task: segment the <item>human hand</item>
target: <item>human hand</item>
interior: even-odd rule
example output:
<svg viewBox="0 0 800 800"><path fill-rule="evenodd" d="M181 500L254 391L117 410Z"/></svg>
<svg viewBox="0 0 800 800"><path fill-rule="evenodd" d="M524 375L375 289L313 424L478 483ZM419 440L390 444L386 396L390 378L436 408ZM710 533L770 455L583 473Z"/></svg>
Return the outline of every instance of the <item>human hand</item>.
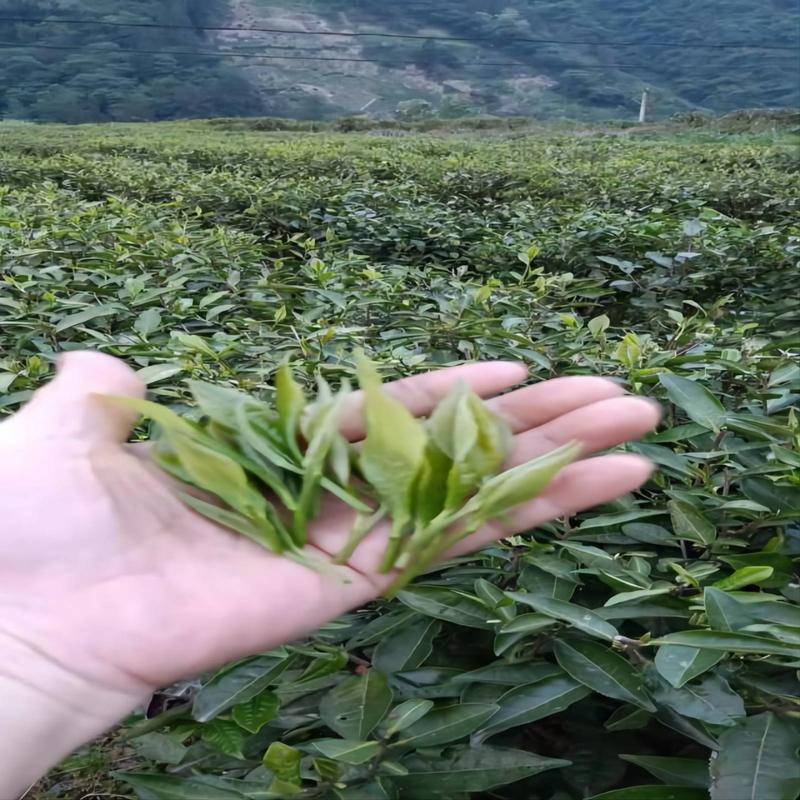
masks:
<svg viewBox="0 0 800 800"><path fill-rule="evenodd" d="M320 573L273 554L193 513L176 496L173 483L148 461L145 448L124 444L135 420L98 398L97 394L142 396L144 388L123 362L95 353L71 353L63 358L57 377L14 417L0 425L0 484L3 488L4 513L0 528L0 655L11 653L4 670L5 680L79 709L86 719L73 738L55 747L65 751L113 722L158 687L228 661L291 641L380 594L393 579L377 572L387 532L379 527L356 551L346 568ZM466 380L513 427L516 437L512 463L522 463L573 439L583 442L586 456L640 436L657 424L658 408L648 401L628 396L615 383L592 377L561 378L496 396L527 377L521 364L492 362L451 368L399 381L386 388L420 416L429 412L458 379ZM459 553L612 499L638 487L650 475L650 463L632 454L611 454L582 460L565 469L539 498L516 510L506 522L492 524L459 546ZM342 548L352 522L352 510L331 499L311 529L310 546L326 556ZM353 406L343 426L349 439L361 436L361 410Z"/></svg>

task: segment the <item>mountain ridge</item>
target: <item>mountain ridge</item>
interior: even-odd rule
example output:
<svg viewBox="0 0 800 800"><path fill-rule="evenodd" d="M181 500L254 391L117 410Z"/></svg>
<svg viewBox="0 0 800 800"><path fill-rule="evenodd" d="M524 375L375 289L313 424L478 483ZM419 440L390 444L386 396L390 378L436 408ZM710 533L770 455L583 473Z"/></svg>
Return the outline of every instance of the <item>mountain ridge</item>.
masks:
<svg viewBox="0 0 800 800"><path fill-rule="evenodd" d="M316 119L362 114L387 117L454 116L477 113L575 119L635 118L642 89L651 89L651 113L657 118L692 109L719 114L743 107L800 105L799 50L721 47L742 42L793 49L800 43L800 1L768 0L757 6L746 0L727 0L724 15L715 0L695 0L688 11L683 0L410 0L398 6L357 0L129 0L121 6L109 0L54 0L0 0L0 117L69 122L261 115ZM4 22L2 18L22 18L36 22ZM123 27L124 22L164 27ZM358 32L358 36L332 35L340 31Z"/></svg>

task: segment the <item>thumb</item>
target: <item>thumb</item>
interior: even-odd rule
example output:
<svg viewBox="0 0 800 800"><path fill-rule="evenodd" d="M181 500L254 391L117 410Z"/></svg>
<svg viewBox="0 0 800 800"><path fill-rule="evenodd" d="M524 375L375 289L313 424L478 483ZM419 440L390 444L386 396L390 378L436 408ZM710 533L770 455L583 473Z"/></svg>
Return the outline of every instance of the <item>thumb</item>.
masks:
<svg viewBox="0 0 800 800"><path fill-rule="evenodd" d="M35 393L31 400L11 421L33 429L34 435L56 436L60 438L77 438L91 442L125 442L138 415L102 401L102 395L115 395L144 397L146 390L144 385L123 361L104 354L86 351L72 351L59 357L55 379Z"/></svg>

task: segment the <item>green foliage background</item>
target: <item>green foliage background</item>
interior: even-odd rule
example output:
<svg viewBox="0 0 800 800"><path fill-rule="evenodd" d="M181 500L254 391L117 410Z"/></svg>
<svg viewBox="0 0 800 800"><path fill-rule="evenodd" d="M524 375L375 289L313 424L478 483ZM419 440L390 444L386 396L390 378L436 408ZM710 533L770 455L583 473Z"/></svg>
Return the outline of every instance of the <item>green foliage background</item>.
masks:
<svg viewBox="0 0 800 800"><path fill-rule="evenodd" d="M466 359L517 358L529 363L533 381L564 374L604 373L665 404L662 429L632 449L653 459L661 469L641 492L431 571L392 603L380 601L327 626L315 637L164 691L156 719L133 718L124 733L137 754L121 768L122 789L146 800L217 798L453 798L656 800L793 800L800 790L800 581L800 434L798 161L795 135L722 135L708 131L635 137L544 133L489 138L263 133L199 124L83 128L0 125L0 407L11 412L51 374L58 350L91 347L123 357L141 372L156 399L182 409L189 377L265 393L282 358L310 380L318 369L331 379L350 373L352 349L362 346L395 377ZM75 790L63 775L53 793Z"/></svg>
<svg viewBox="0 0 800 800"><path fill-rule="evenodd" d="M471 112L593 119L635 117L642 88L651 87L655 114L661 117L695 107L720 114L741 107L800 106L800 87L797 80L797 51L708 48L722 43L752 43L797 48L800 13L796 0L726 0L723 7L715 0L638 0L599 3L586 0L409 0L403 3L376 4L371 0L129 0L124 5L107 0L55 0L0 0L0 17L46 18L45 23L0 22L0 116L71 123L114 120L153 120L263 114L320 119L355 113L368 104L370 115L390 117L400 102L425 99L447 117ZM191 29L208 25L417 33L478 38L482 41L437 42L379 38L336 39L268 34L249 39ZM292 60L253 61L125 52L131 50L209 52L224 50L275 56L287 53L265 47L295 48ZM62 24L51 20L59 18L190 26L187 30ZM622 43L611 46L519 42L519 38ZM378 59L378 63L296 61L301 56ZM658 42L684 42L689 48L661 48ZM479 62L516 64L520 67L480 66Z"/></svg>

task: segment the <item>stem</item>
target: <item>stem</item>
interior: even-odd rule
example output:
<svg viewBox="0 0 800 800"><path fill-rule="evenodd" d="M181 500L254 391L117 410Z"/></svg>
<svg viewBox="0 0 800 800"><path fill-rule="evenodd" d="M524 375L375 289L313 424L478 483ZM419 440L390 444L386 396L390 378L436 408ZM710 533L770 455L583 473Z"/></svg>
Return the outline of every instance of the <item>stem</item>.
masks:
<svg viewBox="0 0 800 800"><path fill-rule="evenodd" d="M322 575L341 577L347 573L337 569L336 566L316 555L311 555L304 549L293 546L292 549L283 552L281 556L293 561L309 569Z"/></svg>
<svg viewBox="0 0 800 800"><path fill-rule="evenodd" d="M401 534L393 532L387 544L387 547L381 564L379 570L380 573L385 574L392 570L400 554L401 542Z"/></svg>
<svg viewBox="0 0 800 800"><path fill-rule="evenodd" d="M157 730L168 723L181 718L189 714L193 703L189 702L175 706L150 719L143 720L123 732L120 737L120 741L127 741L155 730Z"/></svg>
<svg viewBox="0 0 800 800"><path fill-rule="evenodd" d="M333 563L339 565L343 565L347 563L352 556L356 549L371 532L374 528L385 516L386 512L385 508L381 506L374 514L370 515L359 514L346 542L343 548L333 559Z"/></svg>
<svg viewBox="0 0 800 800"><path fill-rule="evenodd" d="M427 546L421 548L416 552L417 557L413 565L401 572L385 594L388 599L392 599L413 580L422 573L443 554L460 541L474 533L484 524L484 520L474 519L462 529L457 529L441 537L429 536L427 540Z"/></svg>
<svg viewBox="0 0 800 800"><path fill-rule="evenodd" d="M435 537L451 523L451 517L443 511L440 514L425 526L418 525L410 538L407 540L403 549L393 564L393 566L399 566L403 569L420 551L425 549Z"/></svg>

